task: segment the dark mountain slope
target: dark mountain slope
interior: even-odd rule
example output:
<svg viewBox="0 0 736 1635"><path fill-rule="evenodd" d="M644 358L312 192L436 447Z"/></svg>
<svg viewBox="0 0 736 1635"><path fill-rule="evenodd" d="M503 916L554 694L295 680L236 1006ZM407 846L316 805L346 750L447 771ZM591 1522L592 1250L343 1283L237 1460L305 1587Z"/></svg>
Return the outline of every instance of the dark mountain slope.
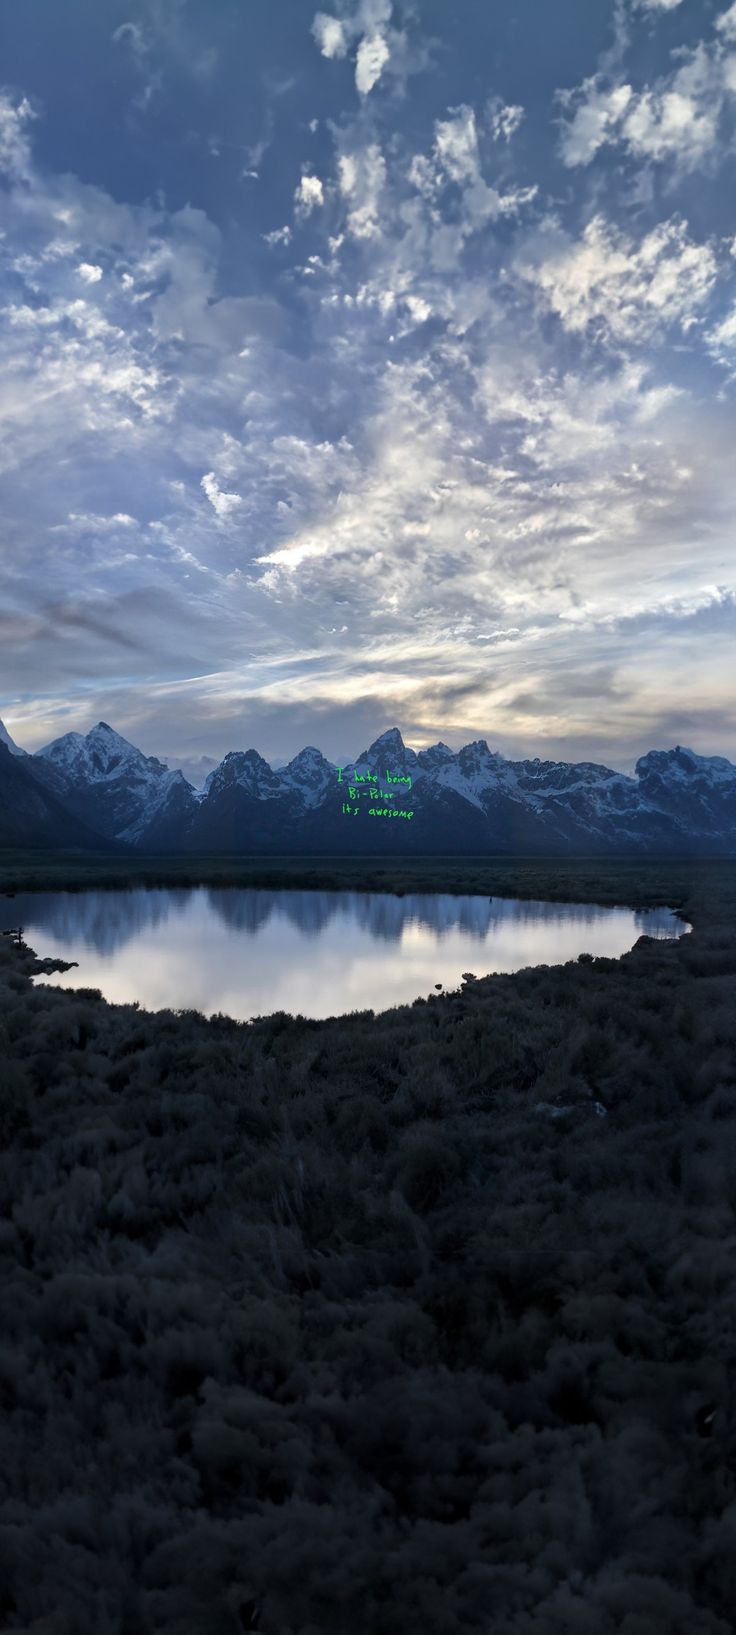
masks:
<svg viewBox="0 0 736 1635"><path fill-rule="evenodd" d="M0 845L11 846L54 848L74 847L95 850L128 850L102 837L67 808L61 800L39 780L32 769L32 757L14 755L0 742Z"/></svg>

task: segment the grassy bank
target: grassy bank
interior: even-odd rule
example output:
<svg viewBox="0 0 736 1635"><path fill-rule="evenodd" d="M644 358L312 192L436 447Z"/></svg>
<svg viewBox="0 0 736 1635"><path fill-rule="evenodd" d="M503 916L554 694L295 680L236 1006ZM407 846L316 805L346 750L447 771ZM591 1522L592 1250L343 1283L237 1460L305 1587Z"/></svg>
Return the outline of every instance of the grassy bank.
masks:
<svg viewBox="0 0 736 1635"><path fill-rule="evenodd" d="M731 1635L736 1594L736 1442L733 1363L736 1327L736 865L382 862L218 874L176 874L176 883L359 885L388 890L456 890L679 907L695 929L676 943L641 941L622 960L596 959L482 979L453 994L320 1022L278 1013L249 1024L105 1004L97 994L33 986L34 955L0 938L0 1393L0 1628L44 1635L345 1635ZM114 884L112 873L75 878L47 860L35 885ZM6 862L5 889L32 883Z"/></svg>
<svg viewBox="0 0 736 1635"><path fill-rule="evenodd" d="M0 893L23 890L123 889L132 886L193 886L197 885L402 892L449 892L641 906L680 906L687 901L710 897L716 883L736 871L736 866L718 861L686 860L657 863L630 860L530 859L515 860L504 857L403 859L399 858L250 858L132 856L129 860L92 854L20 852L0 851Z"/></svg>

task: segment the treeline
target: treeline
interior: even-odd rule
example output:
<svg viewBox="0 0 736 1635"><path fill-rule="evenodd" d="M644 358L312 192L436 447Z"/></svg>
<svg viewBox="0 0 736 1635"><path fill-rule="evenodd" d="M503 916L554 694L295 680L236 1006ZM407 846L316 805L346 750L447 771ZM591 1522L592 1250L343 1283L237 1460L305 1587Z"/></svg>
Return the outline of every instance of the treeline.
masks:
<svg viewBox="0 0 736 1635"><path fill-rule="evenodd" d="M508 893L678 905L695 929L674 944L641 940L621 961L595 958L463 983L463 990L375 1015L367 1010L321 1023L280 1013L250 1023L106 1004L98 994L33 986L34 953L0 938L0 1630L41 1635L501 1635L731 1635L736 1594L736 1445L733 1364L736 1322L736 867L584 869L539 864L502 876ZM502 874L477 864L478 889L500 894ZM437 889L467 889L461 872L434 874Z"/></svg>

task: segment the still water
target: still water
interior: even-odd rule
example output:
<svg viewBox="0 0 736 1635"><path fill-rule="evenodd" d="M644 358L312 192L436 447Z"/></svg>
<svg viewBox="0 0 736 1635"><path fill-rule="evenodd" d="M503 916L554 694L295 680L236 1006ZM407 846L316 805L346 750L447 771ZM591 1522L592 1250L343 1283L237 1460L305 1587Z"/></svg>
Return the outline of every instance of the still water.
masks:
<svg viewBox="0 0 736 1635"><path fill-rule="evenodd" d="M530 965L562 963L584 952L619 957L643 934L660 939L679 937L688 927L668 909L639 910L448 894L407 894L402 898L387 893L195 887L17 894L14 898L0 897L0 929L22 926L25 939L39 956L78 961L78 968L36 979L56 986L98 988L110 1002L137 1002L146 1009L195 1009L209 1016L218 1011L243 1021L280 1010L316 1019L370 1008L376 1012L432 994L440 982L446 991L460 986L463 973L511 972Z"/></svg>

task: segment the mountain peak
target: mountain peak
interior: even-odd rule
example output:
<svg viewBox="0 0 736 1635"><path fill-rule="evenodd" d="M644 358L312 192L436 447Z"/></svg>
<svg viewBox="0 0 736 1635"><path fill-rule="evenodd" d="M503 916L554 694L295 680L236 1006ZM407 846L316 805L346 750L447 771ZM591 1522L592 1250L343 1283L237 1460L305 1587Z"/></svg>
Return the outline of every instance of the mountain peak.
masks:
<svg viewBox="0 0 736 1635"><path fill-rule="evenodd" d="M370 754L377 750L398 753L404 752L405 747L400 730L395 727L384 731L370 746L368 753Z"/></svg>
<svg viewBox="0 0 736 1635"><path fill-rule="evenodd" d="M102 744L110 748L121 745L133 751L137 756L144 753L104 721L100 721L87 732L85 741L91 745Z"/></svg>
<svg viewBox="0 0 736 1635"><path fill-rule="evenodd" d="M310 745L305 747L300 751L288 762L288 766L293 766L307 762L317 761L322 762L325 758L320 750L314 746Z"/></svg>
<svg viewBox="0 0 736 1635"><path fill-rule="evenodd" d="M266 767L271 771L270 765L255 748L251 748L242 753L245 760L253 766Z"/></svg>
<svg viewBox="0 0 736 1635"><path fill-rule="evenodd" d="M66 733L37 752L40 759L87 781L110 777L119 778L166 775L170 779L176 776L154 757L149 757L105 722L100 721L84 735L73 731Z"/></svg>
<svg viewBox="0 0 736 1635"><path fill-rule="evenodd" d="M359 757L355 764L374 763L380 760L385 762L390 760L395 767L415 767L418 763L416 752L405 745L400 730L394 727L381 734ZM386 770L392 770L392 766L388 766Z"/></svg>
<svg viewBox="0 0 736 1635"><path fill-rule="evenodd" d="M698 776L717 782L730 782L736 774L733 764L725 758L717 756L709 757L700 755L687 746L676 745L672 750L651 750L637 760L635 767L636 776L641 780L665 779L669 781L688 779Z"/></svg>
<svg viewBox="0 0 736 1635"><path fill-rule="evenodd" d="M452 764L456 760L455 753L441 741L418 752L417 758L420 765L426 768L436 768Z"/></svg>

